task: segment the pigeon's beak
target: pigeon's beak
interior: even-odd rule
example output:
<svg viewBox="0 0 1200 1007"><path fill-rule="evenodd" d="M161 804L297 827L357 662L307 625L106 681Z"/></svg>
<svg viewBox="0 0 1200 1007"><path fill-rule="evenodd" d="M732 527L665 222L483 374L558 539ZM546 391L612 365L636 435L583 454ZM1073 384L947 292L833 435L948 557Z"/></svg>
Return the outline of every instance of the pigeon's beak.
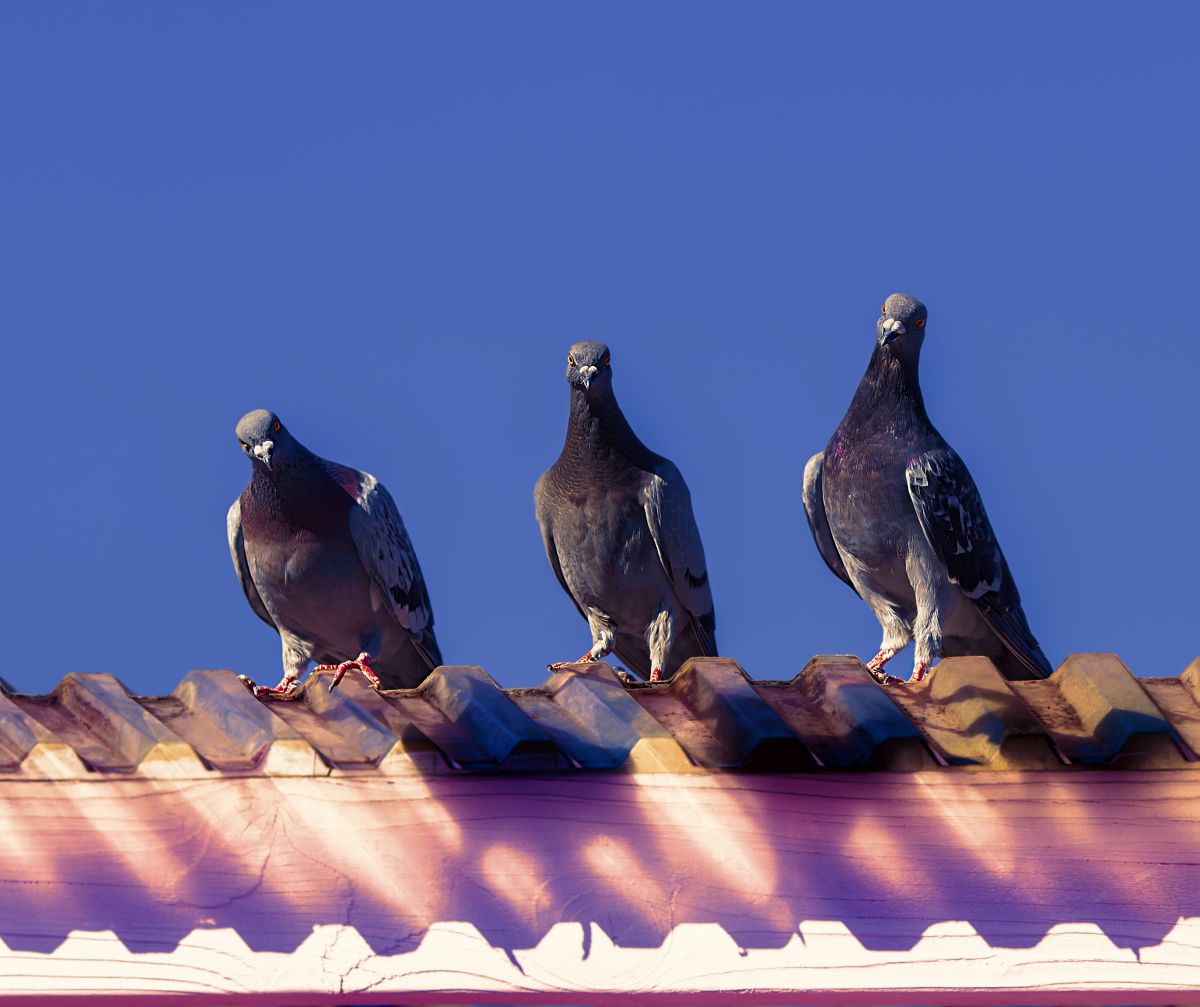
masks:
<svg viewBox="0 0 1200 1007"><path fill-rule="evenodd" d="M265 440L254 446L252 450L254 457L263 462L268 469L271 469L271 462L274 443L270 440Z"/></svg>
<svg viewBox="0 0 1200 1007"><path fill-rule="evenodd" d="M584 385L585 389L589 389L592 381L598 372L598 368L594 364L578 368L579 375Z"/></svg>
<svg viewBox="0 0 1200 1007"><path fill-rule="evenodd" d="M883 321L882 328L882 337L881 344L885 345L897 338L906 334L907 331L903 323L895 319L888 318Z"/></svg>

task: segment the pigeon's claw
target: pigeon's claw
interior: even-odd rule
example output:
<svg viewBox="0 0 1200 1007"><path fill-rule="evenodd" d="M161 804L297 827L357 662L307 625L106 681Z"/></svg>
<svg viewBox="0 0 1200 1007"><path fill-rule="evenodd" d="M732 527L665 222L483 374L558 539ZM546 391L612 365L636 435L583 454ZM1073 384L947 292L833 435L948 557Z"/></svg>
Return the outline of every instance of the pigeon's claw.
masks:
<svg viewBox="0 0 1200 1007"><path fill-rule="evenodd" d="M558 662L550 664L546 667L551 671L558 671L568 669L579 664L594 663L600 661L610 651L604 650L597 654L590 650L576 661Z"/></svg>
<svg viewBox="0 0 1200 1007"><path fill-rule="evenodd" d="M547 666L548 670L553 671L565 670L580 664L597 662L598 658L592 656L590 651L575 661L558 662L552 663Z"/></svg>
<svg viewBox="0 0 1200 1007"><path fill-rule="evenodd" d="M254 697L261 700L267 698L281 700L293 700L299 698L301 693L295 676L286 675L276 687L259 686L246 675L237 675L238 680L245 685Z"/></svg>
<svg viewBox="0 0 1200 1007"><path fill-rule="evenodd" d="M891 685L904 684L902 680L885 672L884 665L898 652L898 648L882 647L878 653L867 663L866 667L870 674L882 685Z"/></svg>
<svg viewBox="0 0 1200 1007"><path fill-rule="evenodd" d="M341 662L336 665L323 664L316 666L313 673L331 671L335 673L329 686L329 691L332 692L350 670L359 670L366 679L370 687L376 690L381 688L381 681L370 666L371 656L365 652L361 652L356 659Z"/></svg>
<svg viewBox="0 0 1200 1007"><path fill-rule="evenodd" d="M930 665L925 662L917 662L910 677L907 681L886 673L880 668L875 668L868 664L868 669L872 675L880 684L889 686L902 685L914 685L923 681L927 676L930 670Z"/></svg>
<svg viewBox="0 0 1200 1007"><path fill-rule="evenodd" d="M907 684L904 680L883 671L874 669L869 669L872 675L879 684L889 686L903 685Z"/></svg>

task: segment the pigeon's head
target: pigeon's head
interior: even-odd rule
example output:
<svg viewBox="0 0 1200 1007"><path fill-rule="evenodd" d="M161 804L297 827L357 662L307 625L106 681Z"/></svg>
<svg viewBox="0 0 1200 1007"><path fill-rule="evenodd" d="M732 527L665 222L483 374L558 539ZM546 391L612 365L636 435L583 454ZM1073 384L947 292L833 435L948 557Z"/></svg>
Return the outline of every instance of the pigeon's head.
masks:
<svg viewBox="0 0 1200 1007"><path fill-rule="evenodd" d="M258 409L245 414L237 424L236 433L240 446L254 464L259 464L271 471L287 458L294 441L275 413L268 410Z"/></svg>
<svg viewBox="0 0 1200 1007"><path fill-rule="evenodd" d="M889 347L904 357L915 352L921 347L927 318L927 309L920 301L906 294L896 293L889 296L882 305L881 314L877 321L877 342L880 347Z"/></svg>
<svg viewBox="0 0 1200 1007"><path fill-rule="evenodd" d="M611 382L611 356L609 348L603 343L594 341L576 342L570 349L567 360L567 378L572 387L580 390L587 394L591 394L608 387Z"/></svg>

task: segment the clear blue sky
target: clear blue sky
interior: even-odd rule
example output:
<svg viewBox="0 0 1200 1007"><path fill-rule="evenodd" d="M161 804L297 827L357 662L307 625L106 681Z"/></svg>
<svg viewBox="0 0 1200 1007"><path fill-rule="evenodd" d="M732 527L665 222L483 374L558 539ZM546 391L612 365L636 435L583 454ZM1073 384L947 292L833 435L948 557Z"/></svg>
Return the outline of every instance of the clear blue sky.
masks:
<svg viewBox="0 0 1200 1007"><path fill-rule="evenodd" d="M802 467L837 425L870 355L879 303L904 289L929 304L923 384L932 418L971 466L1023 594L1032 625L1055 665L1070 651L1118 651L1138 674L1177 675L1200 650L1197 428L1200 106L1196 56L1200 11L1196 5L502 4L5 4L0 7L0 313L5 451L3 617L9 682L40 692L71 670L112 672L139 692L169 691L189 667L228 667L270 680L280 673L278 639L248 611L226 555L225 511L249 475L232 427L246 409L273 407L313 451L375 472L398 499L428 578L446 660L482 664L506 686L543 681L546 661L576 657L588 643L586 628L548 569L533 514L531 486L560 450L566 417L565 353L572 340L603 339L612 346L617 394L643 440L678 463L691 487L715 591L720 647L757 677L791 677L814 652L874 653L879 627L867 609L822 566L799 502Z"/></svg>

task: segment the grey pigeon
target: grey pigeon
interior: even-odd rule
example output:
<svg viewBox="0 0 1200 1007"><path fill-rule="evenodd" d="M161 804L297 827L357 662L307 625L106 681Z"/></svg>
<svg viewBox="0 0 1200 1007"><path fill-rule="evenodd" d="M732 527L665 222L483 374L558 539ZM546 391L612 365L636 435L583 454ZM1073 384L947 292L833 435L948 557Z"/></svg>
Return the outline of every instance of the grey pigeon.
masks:
<svg viewBox="0 0 1200 1007"><path fill-rule="evenodd" d="M673 674L691 656L716 656L714 605L703 550L687 487L675 464L647 449L632 430L613 394L610 350L600 342L579 342L571 347L567 360L570 406L565 445L557 462L537 481L534 497L547 556L560 583L589 624L593 645L580 661L598 661L613 650L629 668L652 682Z"/></svg>
<svg viewBox="0 0 1200 1007"><path fill-rule="evenodd" d="M253 612L280 633L285 677L276 688L264 688L242 678L257 696L291 697L297 694L297 681L311 660L324 661L318 670L333 670L332 690L348 670L358 669L374 687L416 687L441 660L427 589L413 547L391 495L372 475L317 457L296 440L273 412L256 410L246 414L237 425L238 442L251 463L251 481L229 510L227 522L229 548L240 583Z"/></svg>
<svg viewBox="0 0 1200 1007"><path fill-rule="evenodd" d="M868 666L881 681L897 682L882 671L884 664L911 640L915 641L913 681L921 681L932 662L942 656L985 655L1010 679L1045 678L1053 671L1030 630L1015 583L989 521L979 493L964 463L937 431L927 415L919 383L919 360L927 317L925 305L906 294L893 294L885 301L876 325L877 341L870 363L846 414L823 453L811 457L804 471L804 502L811 531L826 565L869 604L884 629L880 651Z"/></svg>

